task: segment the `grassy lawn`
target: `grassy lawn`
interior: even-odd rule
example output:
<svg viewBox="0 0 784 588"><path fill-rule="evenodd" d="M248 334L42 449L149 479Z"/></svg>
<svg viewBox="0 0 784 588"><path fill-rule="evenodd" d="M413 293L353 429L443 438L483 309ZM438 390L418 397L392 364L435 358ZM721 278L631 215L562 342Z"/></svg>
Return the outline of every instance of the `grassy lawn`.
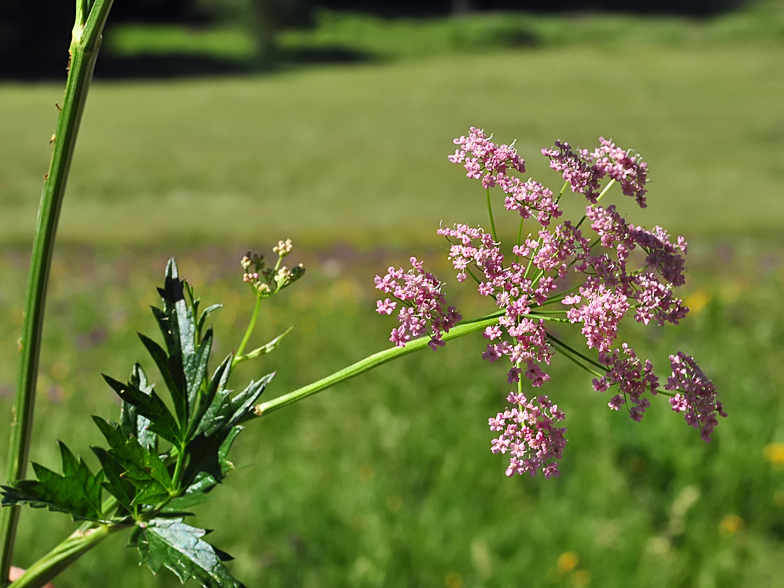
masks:
<svg viewBox="0 0 784 588"><path fill-rule="evenodd" d="M439 221L478 220L469 204L476 196L445 156L452 151L451 140L472 125L486 128L507 142L515 139L534 176L557 186L557 176L549 175L539 150L558 138L592 148L603 135L642 154L651 168L650 208L637 222L662 223L687 234L775 232L784 218L784 200L778 197L784 165L784 117L779 101L784 92L784 52L752 46L696 49L638 48L619 53L581 47L411 61L381 66L330 67L247 78L95 84L85 116L60 234L65 241L95 244L217 240L253 244L260 235L320 242L429 241ZM0 207L0 241L29 242L56 111L52 103L62 98L60 86L0 86L0 110L14 115L0 118L0 135L15 138L0 145Z"/></svg>
<svg viewBox="0 0 784 588"><path fill-rule="evenodd" d="M347 46L383 58L383 62L281 70L274 74L155 82L95 82L86 111L59 234L42 359L33 459L56 468L56 437L84 455L101 439L86 414L117 418L118 407L99 372L122 378L143 354L134 331L153 332L148 309L168 255L177 255L182 272L209 301L227 303L216 319L217 356L236 347L253 303L240 280L238 259L247 248L269 248L278 238L292 237L309 274L268 309L256 338L261 344L294 323L299 326L273 355L243 369L242 378L277 370L269 396L287 392L386 346L391 323L374 313L373 275L413 254L425 256L442 275L450 275L434 232L440 222L484 222L483 194L446 160L453 138L474 124L516 143L535 177L555 188L561 185L538 151L558 138L592 148L601 134L641 153L650 166L652 182L646 211L627 209L634 224L660 224L690 239L688 299L693 312L680 328L630 329L624 334L660 367L677 348L694 354L721 390L730 416L707 445L660 398L640 425L608 409L585 375L556 359L547 391L567 413L569 438L560 479L505 479L502 457L491 455L487 419L501 409L507 389L502 368L481 361L482 338L455 341L436 353L422 352L250 425L233 455L239 469L198 516L197 524L218 530L210 538L237 558L232 567L248 586L513 588L521 586L694 587L780 586L784 571L784 464L765 448L784 441L784 369L777 353L784 344L784 265L782 176L784 172L784 61L776 2L767 2L768 19L742 14L705 23L615 18L522 19L540 45L497 48L482 31L509 26L510 19L466 21L472 36L463 46L443 23L424 23L422 35L409 23L327 18L311 35L291 32L283 47ZM8 415L12 402L27 253L61 85L0 85L0 302L0 412ZM155 580L115 536L58 579L57 588L111 584L120 588L179 585L169 573ZM72 528L66 517L28 510L21 530L19 562L26 565ZM215 55L231 46L242 59L242 44L225 32L208 43ZM142 31L127 33L114 49L131 55ZM481 312L458 289L451 281L459 306ZM417 43L434 47L409 59L405 52ZM192 42L187 37L158 47L163 52Z"/></svg>
<svg viewBox="0 0 784 588"><path fill-rule="evenodd" d="M490 454L487 418L499 410L507 390L503 368L480 360L481 337L455 341L436 353L425 351L249 425L232 458L239 469L199 513L197 524L218 530L211 538L238 558L233 568L249 586L523 586L611 586L775 586L784 572L784 469L766 457L766 446L782 441L784 369L774 350L784 344L784 314L776 303L784 280L784 250L749 241L711 243L704 240L691 251L693 315L679 328L628 330L623 335L658 366L666 365L666 354L680 348L695 355L720 388L730 417L721 423L709 445L659 398L641 424L606 408L607 399L591 391L588 376L556 357L547 391L566 412L569 439L560 479L505 478L503 458ZM154 331L148 308L166 257L156 251L63 247L57 255L40 380L34 459L56 468L56 437L87 455L87 446L101 441L87 414L117 418L118 407L98 371L122 378L132 363L145 357L133 331ZM269 396L286 392L385 346L391 322L373 313L372 274L401 257L387 252L351 253L343 247L303 257L312 273L269 307L255 340L262 343L296 322L298 327L273 356L245 368L239 379L277 370ZM253 302L238 278L236 256L220 248L201 247L179 257L182 273L201 287L205 300L229 304L216 318L217 357L236 346ZM124 538L116 537L101 546L58 580L58 588L99 585L108 576L119 587L178 585L170 574L157 579L135 565L135 552L119 549ZM2 262L3 332L17 332L24 256L8 250ZM52 528L52 536L69 532L68 517L27 511L18 554L23 564L51 544L34 530ZM15 347L7 336L0 358L0 409L9 411ZM471 306L458 294L459 307ZM450 282L449 295L460 291Z"/></svg>

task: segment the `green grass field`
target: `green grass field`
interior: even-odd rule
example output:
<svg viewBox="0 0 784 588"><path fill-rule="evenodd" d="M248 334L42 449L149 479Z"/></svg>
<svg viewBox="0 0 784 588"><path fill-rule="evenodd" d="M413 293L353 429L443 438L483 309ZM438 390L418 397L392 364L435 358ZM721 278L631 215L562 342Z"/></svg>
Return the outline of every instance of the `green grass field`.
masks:
<svg viewBox="0 0 784 588"><path fill-rule="evenodd" d="M659 399L640 425L606 407L607 399L590 390L589 376L556 359L547 391L567 413L569 438L560 479L506 479L502 457L491 455L487 419L500 409L507 390L502 368L481 361L482 338L459 340L436 352L424 351L249 425L232 458L239 469L199 513L197 525L218 529L210 538L237 558L232 567L248 587L529 587L784 587L784 460L769 449L784 442L784 315L780 303L784 272L782 175L784 171L784 43L772 33L730 44L708 40L597 43L597 31L640 30L645 22L596 19L584 41L560 47L439 51L415 60L402 54L387 62L287 70L267 75L153 82L98 82L92 90L76 154L53 267L32 459L56 467L56 437L84 455L101 439L88 414L117 418L118 407L100 372L122 378L144 354L134 331L154 332L148 308L170 255L207 300L227 303L216 319L217 356L236 347L253 303L239 278L239 258L247 248L266 249L282 236L295 238L295 259L309 266L305 279L267 307L256 341L265 342L292 324L299 325L275 353L239 375L250 377L277 370L269 397L284 393L387 346L391 321L375 314L372 276L416 253L449 275L435 231L440 222L484 222L483 194L446 160L453 138L474 124L516 143L536 178L559 187L538 151L558 138L591 148L601 134L639 151L650 164L652 181L647 210L627 208L632 223L665 226L690 239L690 279L683 291L694 311L679 328L629 329L623 335L664 370L668 354L680 348L696 356L721 390L729 414L708 445ZM7 415L12 404L27 254L61 86L0 84L0 295L0 410ZM168 572L156 580L114 536L57 579L56 588L176 586ZM26 565L73 529L66 516L26 511L17 553ZM461 307L483 312L452 280L448 286ZM741 31L744 15L711 24ZM675 22L672 30L692 30L692 23ZM326 24L312 35L332 35Z"/></svg>

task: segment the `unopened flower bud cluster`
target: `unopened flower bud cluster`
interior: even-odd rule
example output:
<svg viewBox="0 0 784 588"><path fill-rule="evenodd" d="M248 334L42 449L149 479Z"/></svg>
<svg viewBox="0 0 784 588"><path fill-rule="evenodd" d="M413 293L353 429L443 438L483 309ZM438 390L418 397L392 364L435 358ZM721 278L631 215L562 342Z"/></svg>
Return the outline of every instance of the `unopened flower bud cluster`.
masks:
<svg viewBox="0 0 784 588"><path fill-rule="evenodd" d="M292 268L282 265L282 259L292 252L292 244L291 240L279 241L278 245L272 249L279 256L274 266L268 267L263 256L249 252L241 259L240 263L244 271L242 280L251 286L258 296L263 297L271 296L301 278L305 271L304 265L300 264Z"/></svg>

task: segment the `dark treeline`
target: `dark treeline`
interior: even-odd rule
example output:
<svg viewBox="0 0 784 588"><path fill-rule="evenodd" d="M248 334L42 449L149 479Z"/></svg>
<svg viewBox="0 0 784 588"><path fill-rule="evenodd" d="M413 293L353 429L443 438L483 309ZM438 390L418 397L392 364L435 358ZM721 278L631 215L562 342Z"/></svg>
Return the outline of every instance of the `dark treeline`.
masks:
<svg viewBox="0 0 784 588"><path fill-rule="evenodd" d="M444 15L477 11L511 11L515 10L539 12L576 12L599 11L707 16L720 13L738 7L744 0L558 0L554 2L550 0L397 0L393 2L382 2L370 0L317 0L314 4L336 10L348 10L392 16Z"/></svg>
<svg viewBox="0 0 784 588"><path fill-rule="evenodd" d="M518 10L544 12L560 12L613 11L708 16L736 8L746 0L586 0L421 0L396 0L392 2L371 0L115 0L107 28L123 22L162 22L207 25L220 22L232 22L248 28L256 40L257 61L261 64L274 59L275 32L287 27L311 25L319 8L370 13L386 17L416 17L458 15L481 11ZM74 9L73 2L68 0L0 0L0 76L34 78L64 75Z"/></svg>

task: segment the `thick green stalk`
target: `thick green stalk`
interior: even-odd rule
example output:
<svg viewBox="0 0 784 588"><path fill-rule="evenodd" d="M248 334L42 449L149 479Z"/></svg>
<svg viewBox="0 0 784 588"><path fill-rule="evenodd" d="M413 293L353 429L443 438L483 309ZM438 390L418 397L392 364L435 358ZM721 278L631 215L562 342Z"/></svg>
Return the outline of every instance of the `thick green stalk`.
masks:
<svg viewBox="0 0 784 588"><path fill-rule="evenodd" d="M37 375L47 287L58 221L81 118L84 109L104 26L113 0L95 0L88 15L85 14L85 0L77 0L76 20L73 30L70 52L69 70L64 99L54 138L54 150L40 202L36 234L34 240L26 296L23 332L20 341L20 363L17 388L17 400L11 427L11 438L6 481L18 480L25 477L33 419ZM0 586L6 585L12 557L19 512L19 506L2 508L0 524Z"/></svg>
<svg viewBox="0 0 784 588"><path fill-rule="evenodd" d="M97 545L111 533L124 529L128 525L100 525L94 528L82 529L75 532L29 568L22 577L11 584L8 588L40 588L53 579L82 555Z"/></svg>
<svg viewBox="0 0 784 588"><path fill-rule="evenodd" d="M263 416L290 404L296 402L400 357L425 348L431 340L427 337L423 337L409 342L403 347L395 347L379 352L318 381L267 402L262 403L254 407L253 416ZM500 313L496 313L495 315L454 327L441 337L445 341L453 339L481 330L498 322Z"/></svg>

